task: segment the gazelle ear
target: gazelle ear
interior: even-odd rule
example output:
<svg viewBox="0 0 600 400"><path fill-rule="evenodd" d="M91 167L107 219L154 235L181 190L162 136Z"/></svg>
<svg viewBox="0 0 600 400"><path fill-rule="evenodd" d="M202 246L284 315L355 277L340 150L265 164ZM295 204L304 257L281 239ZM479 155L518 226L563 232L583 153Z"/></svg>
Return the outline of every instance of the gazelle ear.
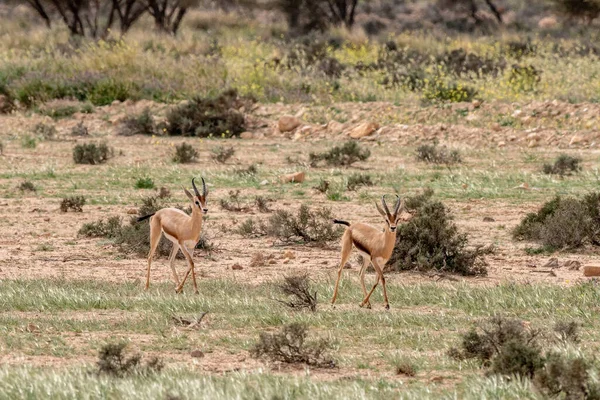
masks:
<svg viewBox="0 0 600 400"><path fill-rule="evenodd" d="M190 191L185 188L183 188L184 191L187 196L190 200L193 200L193 196Z"/></svg>
<svg viewBox="0 0 600 400"><path fill-rule="evenodd" d="M378 211L384 218L387 218L387 214L383 211L377 202L375 204Z"/></svg>

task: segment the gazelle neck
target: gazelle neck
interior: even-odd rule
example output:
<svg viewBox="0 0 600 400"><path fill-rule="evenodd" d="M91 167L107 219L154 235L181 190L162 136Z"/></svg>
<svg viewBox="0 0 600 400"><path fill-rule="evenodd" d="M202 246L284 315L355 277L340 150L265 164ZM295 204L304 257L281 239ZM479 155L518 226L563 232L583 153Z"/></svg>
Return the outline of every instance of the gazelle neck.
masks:
<svg viewBox="0 0 600 400"><path fill-rule="evenodd" d="M202 223L203 215L199 207L194 204L193 206L192 204L192 212L191 216L192 222L192 230L194 231L198 231L201 229Z"/></svg>

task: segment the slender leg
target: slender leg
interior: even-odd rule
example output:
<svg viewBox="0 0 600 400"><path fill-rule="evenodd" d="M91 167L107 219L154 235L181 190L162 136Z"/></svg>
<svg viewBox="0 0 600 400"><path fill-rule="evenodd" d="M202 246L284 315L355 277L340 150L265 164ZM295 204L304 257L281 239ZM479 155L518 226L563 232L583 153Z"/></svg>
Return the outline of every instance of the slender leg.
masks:
<svg viewBox="0 0 600 400"><path fill-rule="evenodd" d="M173 247L171 253L169 257L170 268L171 268L174 280L176 284L176 288L180 283L177 272L174 265L175 264L175 260L180 247L178 243L174 242Z"/></svg>
<svg viewBox="0 0 600 400"><path fill-rule="evenodd" d="M150 272L152 260L157 247L160 240L161 233L160 222L156 217L152 217L150 221L150 249L148 257L147 276L145 290L149 290L150 278Z"/></svg>
<svg viewBox="0 0 600 400"><path fill-rule="evenodd" d="M196 277L195 272L195 268L192 261L192 264L191 270L193 285L194 289L194 293L197 294L199 293L197 285ZM185 250L189 255L191 260L193 257L193 247L192 250L191 250L186 247L185 246Z"/></svg>
<svg viewBox="0 0 600 400"><path fill-rule="evenodd" d="M180 242L179 244L182 250L182 252L186 258L188 262L189 267L185 274L183 279L180 284L176 289L176 293L180 293L182 290L186 280L190 272L192 272L192 276L194 283L194 287L196 294L197 292L197 286L195 283L195 278L194 265L193 260L190 253L187 249L184 244Z"/></svg>
<svg viewBox="0 0 600 400"><path fill-rule="evenodd" d="M338 293L339 284L341 280L342 274L343 269L349 257L352 250L352 245L351 234L347 229L342 238L342 243L341 260L337 275L336 284L335 283L334 293L331 302L333 304L335 303Z"/></svg>
<svg viewBox="0 0 600 400"><path fill-rule="evenodd" d="M369 302L369 299L377 285L380 279L382 283L384 295L385 308L389 310L389 303L385 284L385 280L382 269L381 268L376 261L372 260L373 265L377 273L377 280L371 290L365 298L361 304L361 307L365 305L365 304Z"/></svg>
<svg viewBox="0 0 600 400"><path fill-rule="evenodd" d="M367 293L364 278L366 270L367 269L370 262L370 259L364 256L363 257L363 264L360 271L360 280L364 296L366 297ZM371 306L370 302L367 302L366 305L369 310Z"/></svg>

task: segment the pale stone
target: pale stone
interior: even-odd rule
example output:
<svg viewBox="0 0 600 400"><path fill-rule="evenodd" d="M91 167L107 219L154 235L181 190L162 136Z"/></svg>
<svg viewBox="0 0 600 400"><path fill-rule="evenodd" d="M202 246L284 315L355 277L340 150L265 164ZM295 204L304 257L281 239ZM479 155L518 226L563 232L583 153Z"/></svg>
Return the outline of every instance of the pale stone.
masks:
<svg viewBox="0 0 600 400"><path fill-rule="evenodd" d="M283 115L278 121L278 128L281 133L292 131L301 125L301 121L297 118L293 116L287 115Z"/></svg>
<svg viewBox="0 0 600 400"><path fill-rule="evenodd" d="M594 276L600 276L600 265L596 264L591 264L583 267L583 275L587 277Z"/></svg>
<svg viewBox="0 0 600 400"><path fill-rule="evenodd" d="M573 145L581 143L585 141L585 139L581 136L577 134L573 135L569 143L569 145Z"/></svg>
<svg viewBox="0 0 600 400"><path fill-rule="evenodd" d="M292 182L293 183L302 183L305 179L305 172L299 172L290 174L281 177L281 181L284 183Z"/></svg>
<svg viewBox="0 0 600 400"><path fill-rule="evenodd" d="M269 184L269 181L265 179L266 180L261 181L260 184L261 186L265 186Z"/></svg>
<svg viewBox="0 0 600 400"><path fill-rule="evenodd" d="M344 128L344 124L341 123L334 120L331 120L327 125L327 131L330 133L334 134L338 134L342 133Z"/></svg>
<svg viewBox="0 0 600 400"><path fill-rule="evenodd" d="M364 122L349 130L348 135L352 138L357 139L371 135L374 132L378 129L380 125L375 122Z"/></svg>
<svg viewBox="0 0 600 400"><path fill-rule="evenodd" d="M543 29L549 29L555 27L558 23L557 18L553 16L548 16L543 18L538 21L538 28Z"/></svg>
<svg viewBox="0 0 600 400"><path fill-rule="evenodd" d="M243 139L252 139L253 137L253 133L251 132L245 131L240 134L240 138Z"/></svg>

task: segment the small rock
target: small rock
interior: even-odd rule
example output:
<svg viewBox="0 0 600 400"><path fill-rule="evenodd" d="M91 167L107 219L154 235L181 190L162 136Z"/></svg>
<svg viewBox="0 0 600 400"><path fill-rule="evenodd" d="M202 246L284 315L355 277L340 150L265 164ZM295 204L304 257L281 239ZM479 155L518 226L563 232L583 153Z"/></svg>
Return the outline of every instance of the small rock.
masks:
<svg viewBox="0 0 600 400"><path fill-rule="evenodd" d="M265 186L269 184L269 181L265 179L266 180L261 181L260 184L261 186Z"/></svg>
<svg viewBox="0 0 600 400"><path fill-rule="evenodd" d="M240 138L243 139L252 139L253 137L253 133L251 132L245 131L240 134Z"/></svg>
<svg viewBox="0 0 600 400"><path fill-rule="evenodd" d="M49 217L45 217L47 218L44 218L45 223L46 222L50 222L50 218Z"/></svg>
<svg viewBox="0 0 600 400"><path fill-rule="evenodd" d="M327 125L327 131L330 133L335 134L339 134L343 132L344 128L344 124L341 123L334 120L331 120Z"/></svg>
<svg viewBox="0 0 600 400"><path fill-rule="evenodd" d="M296 257L294 252L290 250L288 250L284 252L283 257L289 259L295 259Z"/></svg>
<svg viewBox="0 0 600 400"><path fill-rule="evenodd" d="M29 323L26 328L26 331L31 333L40 332L39 327L31 323Z"/></svg>
<svg viewBox="0 0 600 400"><path fill-rule="evenodd" d="M534 140L530 140L527 147L529 148L533 148L538 146L538 141Z"/></svg>
<svg viewBox="0 0 600 400"><path fill-rule="evenodd" d="M293 116L287 115L283 115L278 121L278 127L280 132L287 132L292 131L301 125L301 121L297 118Z"/></svg>
<svg viewBox="0 0 600 400"><path fill-rule="evenodd" d="M121 104L121 101L117 100L114 100L111 104L111 106L117 106Z"/></svg>
<svg viewBox="0 0 600 400"><path fill-rule="evenodd" d="M285 259L283 262L283 264L288 264L290 261L290 259Z"/></svg>
<svg viewBox="0 0 600 400"><path fill-rule="evenodd" d="M491 125L491 129L496 132L498 132L502 130L502 128L500 124L496 122Z"/></svg>
<svg viewBox="0 0 600 400"><path fill-rule="evenodd" d="M592 264L594 265L587 265L583 267L583 275L587 277L598 276L600 276L600 265L596 264Z"/></svg>
<svg viewBox="0 0 600 400"><path fill-rule="evenodd" d="M299 172L291 174L285 175L281 177L281 181L284 183L292 182L293 183L302 183L305 179L305 172Z"/></svg>
<svg viewBox="0 0 600 400"><path fill-rule="evenodd" d="M274 259L270 259L272 260L269 260L268 264L273 265L277 263L278 262Z"/></svg>
<svg viewBox="0 0 600 400"><path fill-rule="evenodd" d="M585 141L585 139L581 136L577 134L573 135L569 143L570 146L577 144L579 144Z"/></svg>
<svg viewBox="0 0 600 400"><path fill-rule="evenodd" d="M518 109L516 110L512 113L512 117L515 118L519 117L522 113L522 110Z"/></svg>
<svg viewBox="0 0 600 400"><path fill-rule="evenodd" d="M498 147L504 147L506 146L506 142L505 141L501 141L499 142L498 143Z"/></svg>
<svg viewBox="0 0 600 400"><path fill-rule="evenodd" d="M243 270L243 267L238 263L236 263L232 265L231 269L234 270Z"/></svg>
<svg viewBox="0 0 600 400"><path fill-rule="evenodd" d="M204 357L204 353L200 350L193 350L190 354L192 358L200 358Z"/></svg>
<svg viewBox="0 0 600 400"><path fill-rule="evenodd" d="M527 139L532 140L538 141L541 140L541 136L540 134L536 132L532 132L527 135Z"/></svg>
<svg viewBox="0 0 600 400"><path fill-rule="evenodd" d="M482 102L481 100L473 100L471 104L472 104L473 108L479 108L481 106Z"/></svg>
<svg viewBox="0 0 600 400"><path fill-rule="evenodd" d="M133 208L128 210L127 209L127 214L133 215L138 214L139 210L135 208Z"/></svg>
<svg viewBox="0 0 600 400"><path fill-rule="evenodd" d="M495 222L495 219L491 217L487 216L486 215L483 219L484 222Z"/></svg>
<svg viewBox="0 0 600 400"><path fill-rule="evenodd" d="M549 29L555 27L558 23L557 18L553 16L548 16L543 18L538 21L538 28L543 29Z"/></svg>
<svg viewBox="0 0 600 400"><path fill-rule="evenodd" d="M379 128L379 124L372 122L364 122L355 127L348 132L348 135L352 138L357 139L371 135L374 132Z"/></svg>

